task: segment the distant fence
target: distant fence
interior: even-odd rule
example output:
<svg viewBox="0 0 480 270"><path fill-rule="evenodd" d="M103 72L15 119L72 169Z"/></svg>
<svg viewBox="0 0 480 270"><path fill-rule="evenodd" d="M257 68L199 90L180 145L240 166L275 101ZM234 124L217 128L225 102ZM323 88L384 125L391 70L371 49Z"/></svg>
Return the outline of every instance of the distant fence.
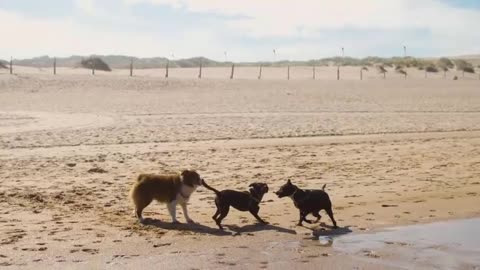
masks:
<svg viewBox="0 0 480 270"><path fill-rule="evenodd" d="M400 70L392 68L388 70L383 67L370 67L370 71L366 66L359 67L349 66L318 66L314 65L310 66L274 66L270 65L266 66L261 64L257 66L237 66L233 62L230 67L226 66L218 67L208 67L208 69L228 69L230 72L223 77L213 76L214 77L206 76L204 71L205 67L201 61L197 68L197 75L192 74L189 76L180 76L177 78L214 78L219 79L223 78L228 79L281 79L283 78L287 80L296 79L303 79L320 80L324 79L335 80L340 80L344 79L349 80L355 79L364 80L367 74L369 79L376 79L401 78L405 79L412 78L420 78L419 74L424 74L424 78L440 78L447 79L447 72L452 75L448 77L453 79L466 78L473 79L478 77L480 81L480 69L473 70L474 73L467 73L453 69L449 71L434 72L415 70L415 76L412 76L403 69ZM115 69L119 71L127 70L130 77L139 76L148 76L142 72L149 69L140 68L135 70L135 64L132 58L127 69ZM160 68L151 69L159 72L155 76L161 76L167 78L172 78L170 61L167 61L164 68ZM245 75L237 77L236 71L240 69L257 69L257 71L250 72L250 76ZM52 71L53 75L57 75L57 59L53 57L52 66ZM14 61L12 57L8 64L8 69L10 74L14 74ZM265 76L266 69L275 70L275 76ZM91 74L96 76L96 69L94 65L91 68ZM194 68L175 68L175 70L190 69L196 69ZM303 71L302 76L298 76L298 70ZM347 70L347 76L344 76L344 70ZM281 70L285 71L283 76ZM358 72L353 71L358 68ZM152 74L147 75L152 77ZM164 72L160 71L164 69ZM351 75L356 73L357 75Z"/></svg>

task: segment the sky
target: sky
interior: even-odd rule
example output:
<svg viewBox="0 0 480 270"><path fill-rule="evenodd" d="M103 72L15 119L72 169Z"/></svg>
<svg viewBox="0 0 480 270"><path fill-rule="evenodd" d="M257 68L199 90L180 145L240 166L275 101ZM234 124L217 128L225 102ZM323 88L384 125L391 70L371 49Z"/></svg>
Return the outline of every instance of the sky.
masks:
<svg viewBox="0 0 480 270"><path fill-rule="evenodd" d="M345 55L354 57L377 56L404 56L403 46L407 47L407 55L420 57L480 54L480 0L276 0L54 0L0 0L0 59L27 58L44 55L63 57L72 55L117 54L145 57L161 56L175 59L202 56L217 60L241 61L304 60L341 55L341 48L345 48Z"/></svg>

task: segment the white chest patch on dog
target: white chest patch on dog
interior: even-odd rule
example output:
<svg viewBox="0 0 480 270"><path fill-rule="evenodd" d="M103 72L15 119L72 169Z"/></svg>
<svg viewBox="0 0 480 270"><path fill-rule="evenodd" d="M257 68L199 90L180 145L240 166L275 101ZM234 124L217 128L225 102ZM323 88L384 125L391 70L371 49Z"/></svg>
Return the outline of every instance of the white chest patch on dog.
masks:
<svg viewBox="0 0 480 270"><path fill-rule="evenodd" d="M197 187L196 186L192 187L188 185L182 185L179 193L177 194L176 199L177 203L183 204L181 203L187 203L190 198L190 197Z"/></svg>

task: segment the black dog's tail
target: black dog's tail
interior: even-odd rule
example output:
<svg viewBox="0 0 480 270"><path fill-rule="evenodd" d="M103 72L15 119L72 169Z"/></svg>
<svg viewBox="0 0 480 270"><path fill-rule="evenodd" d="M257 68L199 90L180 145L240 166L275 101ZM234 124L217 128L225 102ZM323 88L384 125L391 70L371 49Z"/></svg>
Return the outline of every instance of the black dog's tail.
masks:
<svg viewBox="0 0 480 270"><path fill-rule="evenodd" d="M322 188L323 192L325 190L326 184L324 184Z"/></svg>
<svg viewBox="0 0 480 270"><path fill-rule="evenodd" d="M220 196L220 191L219 191L216 189L210 186L202 179L202 183L204 187L214 192L216 192L214 193L218 196Z"/></svg>

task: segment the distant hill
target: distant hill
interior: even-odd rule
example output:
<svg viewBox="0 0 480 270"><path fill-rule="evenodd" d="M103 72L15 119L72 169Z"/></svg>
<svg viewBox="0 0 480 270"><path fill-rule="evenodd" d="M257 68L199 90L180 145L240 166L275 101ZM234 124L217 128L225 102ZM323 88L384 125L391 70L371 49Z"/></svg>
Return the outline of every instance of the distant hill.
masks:
<svg viewBox="0 0 480 270"><path fill-rule="evenodd" d="M100 59L113 69L128 69L133 59L135 69L158 68L164 68L169 60L170 67L198 67L201 62L204 67L218 67L231 66L232 62L219 62L203 57L198 57L174 60L170 60L164 57L140 58L121 55L102 55L80 56L75 55L69 57L61 58L57 58L57 67L81 67L80 63L84 60L94 57ZM305 61L289 61L285 60L274 62L246 62L234 63L238 66L257 66L261 65L266 66L288 66L310 66L314 65L319 66L370 66L379 65L390 66L413 67L423 68L431 65L437 62L438 58L390 57L392 58L372 57L361 58L345 57L331 57ZM14 59L14 64L23 66L40 67L51 67L53 63L54 59L48 56L42 56L29 59ZM480 64L480 55L470 55L466 56L452 57L452 59L463 59L475 65Z"/></svg>
<svg viewBox="0 0 480 270"><path fill-rule="evenodd" d="M133 60L135 68L139 69L154 68L162 68L166 66L168 59L163 57L143 58L132 57L120 55L92 55L90 56L74 56L63 58L57 58L56 61L58 67L81 67L81 61L93 58L100 58L113 69L124 69L129 68L131 61ZM197 57L193 58L183 59L171 61L170 60L169 67L198 67L201 61L203 66L221 66L227 64L218 62L202 57ZM29 59L13 59L16 65L42 68L45 67L52 67L54 59L48 56L42 56Z"/></svg>
<svg viewBox="0 0 480 270"><path fill-rule="evenodd" d="M8 67L7 68L8 62L0 59L0 68L7 69Z"/></svg>

